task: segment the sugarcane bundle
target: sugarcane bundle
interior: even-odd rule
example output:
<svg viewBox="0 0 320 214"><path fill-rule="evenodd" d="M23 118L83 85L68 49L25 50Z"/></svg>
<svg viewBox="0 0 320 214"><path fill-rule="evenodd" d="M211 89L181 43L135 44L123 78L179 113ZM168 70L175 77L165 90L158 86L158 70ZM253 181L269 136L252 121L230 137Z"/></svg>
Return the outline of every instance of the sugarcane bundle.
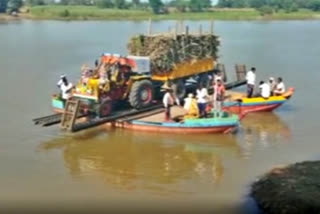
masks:
<svg viewBox="0 0 320 214"><path fill-rule="evenodd" d="M142 56L146 56L150 57L151 63L151 68L152 72L158 72L163 73L170 71L176 64L181 63L188 60L197 60L207 58L212 58L216 59L218 50L219 42L218 37L212 34L202 34L204 35L196 34L181 34L177 35L167 34L159 34L155 35L139 35L131 38L128 44L128 51L130 55Z"/></svg>

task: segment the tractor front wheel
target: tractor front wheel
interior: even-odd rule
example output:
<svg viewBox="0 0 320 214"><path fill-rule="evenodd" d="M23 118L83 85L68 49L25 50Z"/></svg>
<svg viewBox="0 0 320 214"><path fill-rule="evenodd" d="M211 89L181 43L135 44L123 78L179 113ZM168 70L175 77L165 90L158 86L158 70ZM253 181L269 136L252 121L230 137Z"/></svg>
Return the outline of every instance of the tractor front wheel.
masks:
<svg viewBox="0 0 320 214"><path fill-rule="evenodd" d="M153 96L153 86L151 81L149 80L140 80L142 81L138 81L134 82L131 88L130 94L129 97L129 101L131 106L137 109L141 108L146 107L152 104Z"/></svg>

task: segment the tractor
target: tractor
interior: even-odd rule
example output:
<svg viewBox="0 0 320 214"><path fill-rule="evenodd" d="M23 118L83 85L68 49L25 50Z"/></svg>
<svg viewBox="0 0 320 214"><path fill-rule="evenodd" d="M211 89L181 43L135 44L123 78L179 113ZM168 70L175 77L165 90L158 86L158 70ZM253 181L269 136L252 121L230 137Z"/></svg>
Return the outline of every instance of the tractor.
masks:
<svg viewBox="0 0 320 214"><path fill-rule="evenodd" d="M207 58L199 60L192 60L181 63L174 66L171 71L158 73L150 70L150 57L128 56L123 57L116 54L103 54L100 59L95 69L91 69L85 66L81 70L81 77L72 94L72 99L79 99L81 102L80 109L83 114L93 113L99 117L105 117L111 114L115 105L124 102L128 102L132 108L139 109L152 105L155 98L159 95L161 85L167 82L172 87L177 98L184 99L186 92L186 83L189 78L193 78L199 84L209 87L209 80L213 78L216 61L212 58ZM64 102L56 96L52 100L52 105L55 111L64 112Z"/></svg>

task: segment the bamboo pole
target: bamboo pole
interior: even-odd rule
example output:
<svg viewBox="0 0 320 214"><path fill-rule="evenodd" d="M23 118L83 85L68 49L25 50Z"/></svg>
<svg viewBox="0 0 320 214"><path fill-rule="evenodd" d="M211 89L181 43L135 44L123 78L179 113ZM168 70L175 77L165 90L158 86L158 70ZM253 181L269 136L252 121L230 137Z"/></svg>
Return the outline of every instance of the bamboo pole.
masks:
<svg viewBox="0 0 320 214"><path fill-rule="evenodd" d="M184 30L184 21L182 20L180 20L180 33L182 34Z"/></svg>
<svg viewBox="0 0 320 214"><path fill-rule="evenodd" d="M202 35L202 25L200 23L199 28L199 35Z"/></svg>
<svg viewBox="0 0 320 214"><path fill-rule="evenodd" d="M178 22L176 22L176 24L174 34L174 39L177 39L178 29Z"/></svg>
<svg viewBox="0 0 320 214"><path fill-rule="evenodd" d="M214 23L212 19L210 22L210 33L212 36L214 29Z"/></svg>
<svg viewBox="0 0 320 214"><path fill-rule="evenodd" d="M150 36L152 32L152 21L150 17L148 25L148 35Z"/></svg>

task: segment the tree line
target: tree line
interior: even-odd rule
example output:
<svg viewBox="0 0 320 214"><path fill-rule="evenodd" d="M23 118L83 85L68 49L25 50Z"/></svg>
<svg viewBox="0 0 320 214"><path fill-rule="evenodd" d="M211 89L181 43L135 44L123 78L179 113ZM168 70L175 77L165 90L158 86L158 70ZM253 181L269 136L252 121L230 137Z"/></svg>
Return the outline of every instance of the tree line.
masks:
<svg viewBox="0 0 320 214"><path fill-rule="evenodd" d="M105 8L128 9L151 9L155 14L164 13L168 13L170 9L174 9L180 12L184 12L189 11L198 12L203 11L211 7L211 0L174 0L167 2L160 0L150 0L146 2L138 0L133 0L129 1L125 0L0 0L0 12L6 12L18 11L21 6L25 5L29 6L46 5L56 4L63 5L79 5L96 6L100 8Z"/></svg>
<svg viewBox="0 0 320 214"><path fill-rule="evenodd" d="M316 11L320 11L320 0L219 0L218 3L218 7L229 8L255 8L259 10L264 9L268 9L273 11L276 12L279 10L284 10L287 12L293 12L297 11L301 8L311 9L312 10Z"/></svg>
<svg viewBox="0 0 320 214"><path fill-rule="evenodd" d="M146 10L151 9L155 14L168 13L172 9L179 12L199 12L207 10L212 7L211 0L173 0L169 1L155 0L144 1L136 0L126 1L128 0L0 0L0 12L9 12L18 11L21 6L26 5L30 6L54 4L67 5L79 5L96 6L100 8L132 9L142 9ZM287 12L292 12L297 11L301 8L311 9L315 11L320 11L320 0L219 0L217 7L226 8L255 8L263 14L270 14L279 10L283 10Z"/></svg>

